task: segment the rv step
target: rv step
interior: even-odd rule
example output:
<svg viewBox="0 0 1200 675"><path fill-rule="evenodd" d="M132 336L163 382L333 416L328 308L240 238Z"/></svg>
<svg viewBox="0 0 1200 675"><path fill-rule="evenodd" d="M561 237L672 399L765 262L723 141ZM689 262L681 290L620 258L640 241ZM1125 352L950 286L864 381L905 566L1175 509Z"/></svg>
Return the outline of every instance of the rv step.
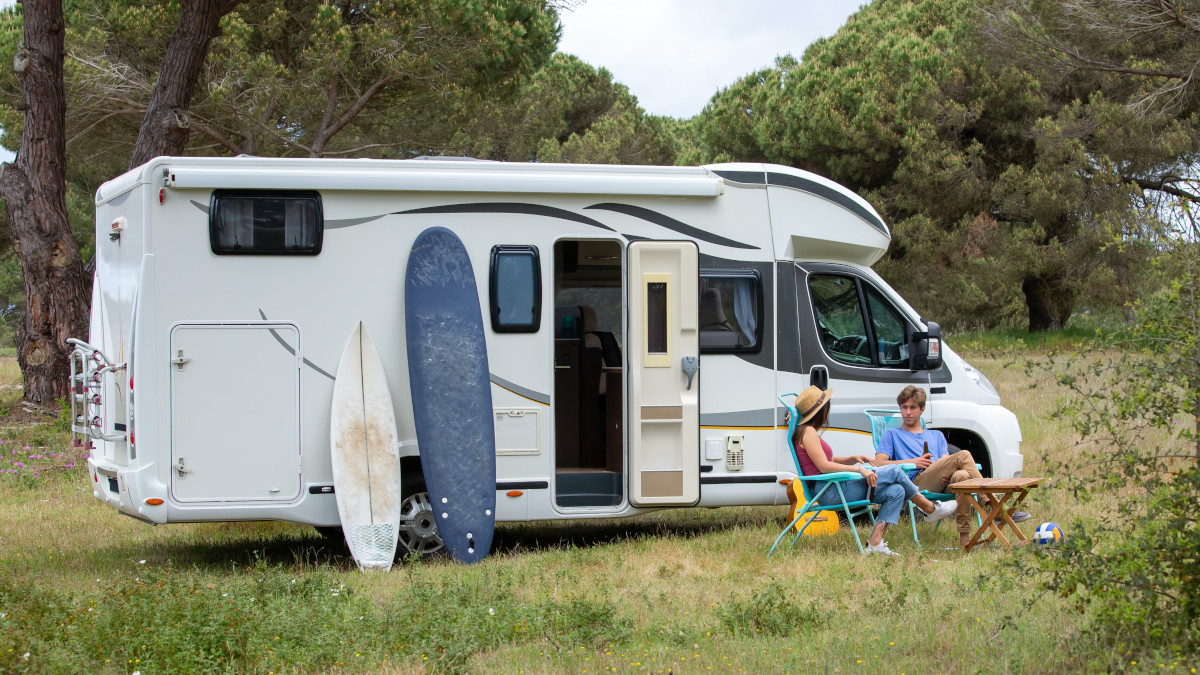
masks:
<svg viewBox="0 0 1200 675"><path fill-rule="evenodd" d="M603 470L573 470L556 472L556 501L559 506L570 507L601 506L615 506L620 504L623 498L621 473Z"/></svg>

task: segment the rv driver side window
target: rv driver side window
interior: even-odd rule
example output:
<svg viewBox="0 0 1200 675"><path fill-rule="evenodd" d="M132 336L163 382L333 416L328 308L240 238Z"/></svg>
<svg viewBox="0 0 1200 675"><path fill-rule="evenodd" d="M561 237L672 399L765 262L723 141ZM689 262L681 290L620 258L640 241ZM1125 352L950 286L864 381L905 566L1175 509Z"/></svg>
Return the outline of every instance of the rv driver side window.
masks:
<svg viewBox="0 0 1200 675"><path fill-rule="evenodd" d="M315 255L321 252L323 229L323 214L320 193L313 191L273 191L219 190L212 193L209 210L210 246L213 253L219 255Z"/></svg>
<svg viewBox="0 0 1200 675"><path fill-rule="evenodd" d="M825 351L835 360L854 365L899 368L908 367L907 324L902 315L889 304L873 285L849 276L812 275L809 282L818 332Z"/></svg>

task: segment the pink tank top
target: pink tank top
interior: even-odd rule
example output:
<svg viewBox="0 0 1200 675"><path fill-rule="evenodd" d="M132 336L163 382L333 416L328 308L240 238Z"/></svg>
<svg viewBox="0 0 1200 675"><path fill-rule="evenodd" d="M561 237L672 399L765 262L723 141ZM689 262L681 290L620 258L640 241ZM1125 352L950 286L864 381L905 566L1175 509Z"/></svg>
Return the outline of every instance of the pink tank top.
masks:
<svg viewBox="0 0 1200 675"><path fill-rule="evenodd" d="M804 448L802 444L798 444L795 449L803 475L817 475L822 473L813 462ZM832 460L833 455L831 446L822 438L820 440L823 451L827 460Z"/></svg>

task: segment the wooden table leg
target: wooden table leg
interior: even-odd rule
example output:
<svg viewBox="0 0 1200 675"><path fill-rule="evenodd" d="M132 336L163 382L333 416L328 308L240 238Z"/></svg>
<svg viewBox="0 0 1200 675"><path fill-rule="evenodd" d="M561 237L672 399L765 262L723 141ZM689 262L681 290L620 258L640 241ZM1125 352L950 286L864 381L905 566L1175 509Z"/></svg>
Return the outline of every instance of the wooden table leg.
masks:
<svg viewBox="0 0 1200 675"><path fill-rule="evenodd" d="M989 502L992 509L992 516L988 525L1002 543L1006 546L1012 546L1002 532L1004 522L997 523L998 518L1002 516L1007 520L1007 513L1003 503L1013 494L1005 491L999 499L993 493L987 493Z"/></svg>
<svg viewBox="0 0 1200 675"><path fill-rule="evenodd" d="M1006 509L1003 515L1005 523L1015 532L1021 543L1026 543L1029 541L1017 525L1011 518L1010 511ZM1017 496L1010 510L1016 510L1019 505L1023 502L1028 493L1028 488L1024 488L1014 491Z"/></svg>
<svg viewBox="0 0 1200 675"><path fill-rule="evenodd" d="M964 547L965 551L970 552L972 548L979 544L987 542L980 541L981 537L990 524L994 517L994 513L989 513L976 499L975 495L969 493L964 493L972 506L980 515L983 524L978 528Z"/></svg>

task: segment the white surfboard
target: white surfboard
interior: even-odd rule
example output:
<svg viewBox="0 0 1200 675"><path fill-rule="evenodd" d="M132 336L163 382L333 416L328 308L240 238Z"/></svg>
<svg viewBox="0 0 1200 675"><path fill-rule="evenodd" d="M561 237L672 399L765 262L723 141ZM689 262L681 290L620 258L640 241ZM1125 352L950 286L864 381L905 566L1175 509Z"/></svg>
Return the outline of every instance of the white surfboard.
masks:
<svg viewBox="0 0 1200 675"><path fill-rule="evenodd" d="M401 488L397 430L392 402L379 355L365 327L359 322L347 342L337 371L333 393L331 424L331 454L334 489L343 531L351 553L361 569L390 569L395 556L400 516Z"/></svg>

